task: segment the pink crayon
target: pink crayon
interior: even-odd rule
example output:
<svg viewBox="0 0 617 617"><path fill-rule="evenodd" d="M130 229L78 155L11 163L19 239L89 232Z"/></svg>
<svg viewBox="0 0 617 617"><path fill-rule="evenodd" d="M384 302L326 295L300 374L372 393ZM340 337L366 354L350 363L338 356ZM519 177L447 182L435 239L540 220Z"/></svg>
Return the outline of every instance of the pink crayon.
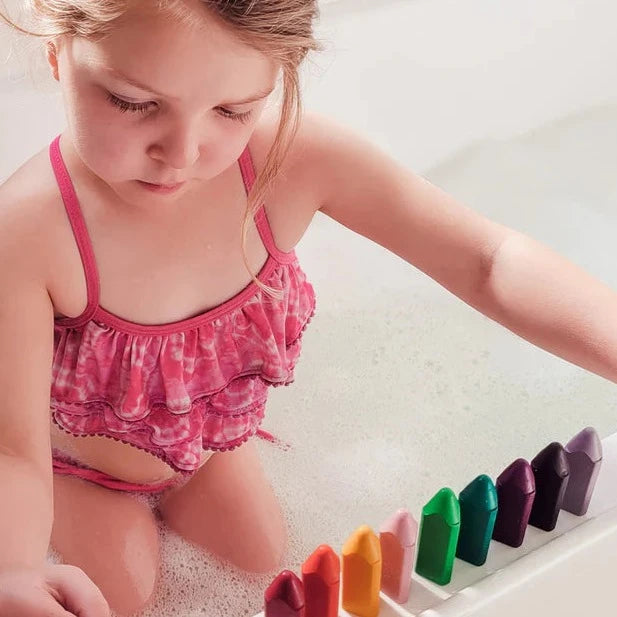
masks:
<svg viewBox="0 0 617 617"><path fill-rule="evenodd" d="M406 509L402 508L381 525L380 532L380 540L382 555L382 570L381 587L382 591L399 604L405 604L409 598L418 525L415 520Z"/></svg>

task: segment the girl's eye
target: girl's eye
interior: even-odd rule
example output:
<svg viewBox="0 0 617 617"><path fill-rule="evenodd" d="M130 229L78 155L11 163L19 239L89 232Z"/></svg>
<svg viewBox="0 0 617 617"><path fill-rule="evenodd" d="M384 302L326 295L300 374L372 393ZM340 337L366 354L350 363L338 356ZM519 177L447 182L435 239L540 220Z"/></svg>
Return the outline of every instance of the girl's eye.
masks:
<svg viewBox="0 0 617 617"><path fill-rule="evenodd" d="M134 112L139 112L143 113L148 110L151 105L155 105L155 102L137 103L131 103L119 98L109 92L107 97L110 102L119 108L121 112L131 111Z"/></svg>
<svg viewBox="0 0 617 617"><path fill-rule="evenodd" d="M222 109L224 108L219 108L222 116L230 119L245 123L249 121L252 114L252 110L247 111L242 113L232 112L228 110Z"/></svg>
<svg viewBox="0 0 617 617"><path fill-rule="evenodd" d="M112 94L108 93L107 99L122 112L130 111L144 113L153 105L157 105L153 102L137 103L132 103L119 98ZM241 113L232 112L223 108L219 108L219 113L225 118L245 123L249 120L252 114L252 110Z"/></svg>

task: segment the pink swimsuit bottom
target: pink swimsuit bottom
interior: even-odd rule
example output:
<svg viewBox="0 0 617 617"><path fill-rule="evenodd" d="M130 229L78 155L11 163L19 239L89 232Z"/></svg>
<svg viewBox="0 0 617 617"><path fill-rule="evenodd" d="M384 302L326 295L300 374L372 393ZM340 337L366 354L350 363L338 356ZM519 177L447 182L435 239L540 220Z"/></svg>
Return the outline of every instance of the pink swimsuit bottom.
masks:
<svg viewBox="0 0 617 617"><path fill-rule="evenodd" d="M140 484L128 482L85 465L58 449L52 448L53 472L60 475L72 475L109 489L131 493L152 494L159 495L170 488L183 486L189 482L193 474L179 474L169 479L159 483ZM259 429L255 435L272 443L279 443L285 448L290 447L265 430Z"/></svg>
<svg viewBox="0 0 617 617"><path fill-rule="evenodd" d="M113 476L84 465L57 449L52 449L53 473L61 475L72 475L110 489L134 493L148 493L159 494L171 487L180 483L186 478L187 482L189 478L184 476L177 476L163 482L148 484L137 484L124 481Z"/></svg>

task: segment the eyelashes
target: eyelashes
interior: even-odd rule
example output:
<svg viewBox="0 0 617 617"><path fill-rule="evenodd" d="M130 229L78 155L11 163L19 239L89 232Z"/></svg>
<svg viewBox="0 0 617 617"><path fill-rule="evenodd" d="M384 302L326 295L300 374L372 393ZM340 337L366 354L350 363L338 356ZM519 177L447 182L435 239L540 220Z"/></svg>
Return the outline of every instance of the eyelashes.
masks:
<svg viewBox="0 0 617 617"><path fill-rule="evenodd" d="M153 102L137 103L131 103L119 98L108 92L107 99L121 112L146 113L151 107L157 104ZM225 118L235 121L245 123L252 117L252 110L241 113L232 112L223 108L219 108L219 114Z"/></svg>
<svg viewBox="0 0 617 617"><path fill-rule="evenodd" d="M107 97L110 102L114 105L119 108L121 112L131 111L132 112L139 112L143 113L148 110L153 103L148 102L144 103L131 103L123 100L110 93L109 92Z"/></svg>

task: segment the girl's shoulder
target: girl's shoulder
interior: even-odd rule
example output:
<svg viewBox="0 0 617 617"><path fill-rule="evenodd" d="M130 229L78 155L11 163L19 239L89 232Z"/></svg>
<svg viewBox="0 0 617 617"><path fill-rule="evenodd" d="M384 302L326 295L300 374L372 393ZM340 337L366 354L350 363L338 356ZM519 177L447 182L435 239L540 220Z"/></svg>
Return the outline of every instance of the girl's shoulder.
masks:
<svg viewBox="0 0 617 617"><path fill-rule="evenodd" d="M290 211L289 198L294 202L293 211L310 212L311 216L325 205L326 199L339 189L341 181L353 181L355 177L354 164L362 153L370 144L361 133L332 118L313 111L303 112L298 128L274 186L283 197L282 201L287 203L286 210ZM268 152L274 143L278 126L277 118L270 115L261 119L249 143L249 147L257 172L263 169ZM348 177L338 172L344 166ZM298 204L299 198L308 205ZM281 200L275 199L275 204Z"/></svg>
<svg viewBox="0 0 617 617"><path fill-rule="evenodd" d="M52 234L49 230L56 229L63 213L61 198L58 193L53 171L49 163L48 148L47 145L19 166L0 186L0 243L9 242L17 248L20 258L32 260L32 266L41 268L41 276L47 281L48 269L53 266L49 261Z"/></svg>
<svg viewBox="0 0 617 617"><path fill-rule="evenodd" d="M315 145L319 132L319 119L311 114L304 114L299 124L297 132L281 165L280 170L270 188L264 197L264 205L279 249L286 252L292 250L301 238L321 204L324 187L322 183L319 158L314 155L316 150ZM277 118L271 115L264 115L256 126L248 144L256 175L264 169L268 154L275 142L278 126Z"/></svg>
<svg viewBox="0 0 617 617"><path fill-rule="evenodd" d="M319 155L323 148L327 148L332 137L334 124L326 117L313 112L304 112L300 118L295 136L282 164L280 177L284 179L286 185L311 191L316 194L319 188L315 185L322 175L320 168L321 159ZM263 169L268 152L275 142L278 126L278 119L274 114L264 114L257 125L249 142L249 147L257 173Z"/></svg>

